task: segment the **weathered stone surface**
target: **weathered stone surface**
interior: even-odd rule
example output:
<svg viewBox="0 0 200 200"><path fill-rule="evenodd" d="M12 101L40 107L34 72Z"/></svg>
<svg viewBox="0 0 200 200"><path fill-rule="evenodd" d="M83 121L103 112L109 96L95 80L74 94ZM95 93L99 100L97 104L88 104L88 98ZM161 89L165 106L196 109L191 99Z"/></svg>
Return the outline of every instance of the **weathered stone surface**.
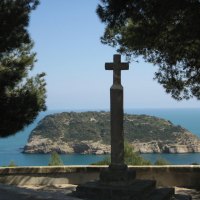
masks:
<svg viewBox="0 0 200 200"><path fill-rule="evenodd" d="M82 141L67 142L61 141L58 137L57 141L49 139L50 138L44 138L41 136L33 136L31 139L24 148L24 153L49 153L53 151L64 154L72 153L89 154L98 154L96 155L105 154L109 154L110 152L110 145L104 144L102 142L98 141L91 141L93 140L87 141ZM178 143L173 143L169 141L167 144L166 141L156 141L142 142L138 141L138 140L132 143L131 143L135 151L137 151L141 153L187 153L200 152L200 145L198 140L194 139L191 136L191 141L180 140Z"/></svg>
<svg viewBox="0 0 200 200"><path fill-rule="evenodd" d="M122 63L121 60L121 55L117 54L116 53L113 57L113 63L105 63L105 69L108 70L113 70L113 83L110 89L110 118L111 132L110 130L111 136L111 164L114 165L124 165L124 129L123 125L124 123L123 98L123 87L121 84L121 70L128 70L129 68L129 63Z"/></svg>
<svg viewBox="0 0 200 200"><path fill-rule="evenodd" d="M146 200L146 198L153 189L155 189L155 181L149 180L144 181L139 180L135 180L132 184L124 186L116 185L108 185L110 186L101 185L98 181L96 182L89 182L85 184L81 185L78 186L75 194L77 197L90 199L97 200Z"/></svg>
<svg viewBox="0 0 200 200"><path fill-rule="evenodd" d="M59 153L73 153L74 151L74 149L68 144L58 139L57 141L52 141L52 140L48 138L44 138L41 136L33 136L29 142L24 148L24 151L22 152L29 153L49 153L53 151L55 151Z"/></svg>
<svg viewBox="0 0 200 200"><path fill-rule="evenodd" d="M24 148L23 152L26 153L49 153L53 151L55 151L58 153L64 154L71 153L90 154L109 154L110 152L110 145L102 144L101 142L97 141L98 142L92 141L87 141L75 142L77 141L71 142L67 142L61 141L58 137L58 139L56 142L54 139L54 141L48 138L44 138L41 136L33 136L31 139Z"/></svg>
<svg viewBox="0 0 200 200"><path fill-rule="evenodd" d="M189 141L180 140L176 142L168 141L169 142L163 141L155 141L143 142L137 141L132 143L133 147L134 145L134 150L139 152L142 153L191 153L200 152L200 142L194 138L191 137Z"/></svg>
<svg viewBox="0 0 200 200"><path fill-rule="evenodd" d="M136 173L135 170L131 169L128 169L125 164L123 168L121 164L119 167L116 167L116 165L110 165L109 168L105 169L102 169L100 173L100 184L103 185L110 185L115 186L113 185L122 186L127 186L135 182Z"/></svg>
<svg viewBox="0 0 200 200"><path fill-rule="evenodd" d="M78 186L76 191L74 195L81 198L90 200L192 200L191 196L189 195L174 195L175 188L155 188L155 181L149 180L135 180L132 184L124 186L112 186L114 185L107 186L101 185L98 181L94 182L89 182L85 184L81 185Z"/></svg>
<svg viewBox="0 0 200 200"><path fill-rule="evenodd" d="M134 143L132 143L132 147L133 146L135 151L137 151L141 153L161 153L162 151L159 146L157 141L144 142L140 142L138 141Z"/></svg>

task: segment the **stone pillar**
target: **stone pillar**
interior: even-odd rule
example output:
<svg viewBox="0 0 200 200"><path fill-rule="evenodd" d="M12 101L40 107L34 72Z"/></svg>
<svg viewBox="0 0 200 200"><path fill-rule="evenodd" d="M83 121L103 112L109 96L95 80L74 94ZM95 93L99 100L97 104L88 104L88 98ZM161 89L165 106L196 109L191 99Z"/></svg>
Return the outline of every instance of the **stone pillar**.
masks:
<svg viewBox="0 0 200 200"><path fill-rule="evenodd" d="M113 85L110 90L110 95L111 123L111 166L115 167L120 166L118 167L124 166L124 141L123 122L123 89L122 85Z"/></svg>
<svg viewBox="0 0 200 200"><path fill-rule="evenodd" d="M135 178L135 171L129 170L128 169L124 162L124 142L123 119L124 115L123 110L123 88L121 84L121 70L128 70L130 64L126 63L121 63L121 56L119 55L114 55L113 60L115 61L112 63L106 63L105 66L106 70L113 70L113 84L110 89L110 98L111 132L111 163L108 169L104 170L100 173L100 181L102 184L111 185L127 185L133 182Z"/></svg>

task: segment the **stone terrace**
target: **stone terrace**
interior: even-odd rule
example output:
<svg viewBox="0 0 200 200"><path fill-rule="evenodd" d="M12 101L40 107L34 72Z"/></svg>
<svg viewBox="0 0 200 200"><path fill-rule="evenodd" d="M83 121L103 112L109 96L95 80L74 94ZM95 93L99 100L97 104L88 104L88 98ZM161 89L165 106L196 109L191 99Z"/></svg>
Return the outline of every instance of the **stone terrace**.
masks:
<svg viewBox="0 0 200 200"><path fill-rule="evenodd" d="M9 191L17 192L21 194L25 194L29 196L33 195L37 199L43 196L50 197L47 199L59 199L61 197L64 199L77 199L72 197L65 196L75 190L76 185L84 183L93 180L97 180L101 169L108 166L62 166L60 167L14 167L0 168L0 193L4 192L5 195L9 193ZM168 166L128 166L136 170L137 179L146 179L157 180L157 187L175 187L177 193L186 194L193 194L193 200L200 199L199 191L194 189L200 189L200 166L192 165L186 165L174 166L170 165ZM58 194L62 195L58 198ZM9 185L15 185L13 186L7 186ZM19 187L21 189L15 189Z"/></svg>

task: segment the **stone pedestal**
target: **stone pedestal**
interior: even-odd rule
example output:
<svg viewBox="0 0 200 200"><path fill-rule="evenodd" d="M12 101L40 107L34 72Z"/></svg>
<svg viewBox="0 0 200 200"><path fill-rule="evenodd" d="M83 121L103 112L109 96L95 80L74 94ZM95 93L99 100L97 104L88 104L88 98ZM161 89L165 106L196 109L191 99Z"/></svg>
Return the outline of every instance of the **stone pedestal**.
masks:
<svg viewBox="0 0 200 200"><path fill-rule="evenodd" d="M133 180L135 181L131 184L127 185L102 185L101 182L97 181L95 182L91 182L81 185L78 186L76 192L76 196L82 199L93 200L171 200L174 194L174 189L170 188L155 189L156 182L152 180Z"/></svg>
<svg viewBox="0 0 200 200"><path fill-rule="evenodd" d="M127 186L132 184L135 180L136 174L134 170L128 169L126 165L122 166L110 165L109 168L105 169L103 169L100 173L100 179L99 183L102 185L108 185L122 186L127 185Z"/></svg>

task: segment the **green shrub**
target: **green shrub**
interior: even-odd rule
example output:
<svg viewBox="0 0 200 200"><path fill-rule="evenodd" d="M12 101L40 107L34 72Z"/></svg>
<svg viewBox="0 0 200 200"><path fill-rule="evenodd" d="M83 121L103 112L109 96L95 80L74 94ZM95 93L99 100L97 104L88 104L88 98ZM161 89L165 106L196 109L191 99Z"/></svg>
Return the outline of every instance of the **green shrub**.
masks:
<svg viewBox="0 0 200 200"><path fill-rule="evenodd" d="M54 151L54 152L51 153L51 155L50 160L48 165L51 166L57 166L64 165L58 153Z"/></svg>
<svg viewBox="0 0 200 200"><path fill-rule="evenodd" d="M92 165L110 165L111 161L110 157L108 157L106 158L101 161L95 162L97 163L92 163Z"/></svg>
<svg viewBox="0 0 200 200"><path fill-rule="evenodd" d="M199 165L199 163L195 162L193 163L190 164L192 165Z"/></svg>
<svg viewBox="0 0 200 200"><path fill-rule="evenodd" d="M171 165L169 164L171 163L166 160L162 158L160 158L153 164L158 165Z"/></svg>
<svg viewBox="0 0 200 200"><path fill-rule="evenodd" d="M126 142L125 143L124 148L124 152L125 164L130 165L151 165L151 162L147 160L146 160L139 155L139 153L134 152L134 150L132 146ZM96 163L93 164L95 165L109 165L111 163L110 158L105 158L105 159Z"/></svg>
<svg viewBox="0 0 200 200"><path fill-rule="evenodd" d="M17 166L15 162L14 161L10 161L9 165L7 166L10 167L16 167Z"/></svg>
<svg viewBox="0 0 200 200"><path fill-rule="evenodd" d="M135 152L134 153L134 149L130 144L129 145L126 141L124 147L124 151L125 163L128 165L151 165L151 162L147 160L146 160L139 155L139 153Z"/></svg>

